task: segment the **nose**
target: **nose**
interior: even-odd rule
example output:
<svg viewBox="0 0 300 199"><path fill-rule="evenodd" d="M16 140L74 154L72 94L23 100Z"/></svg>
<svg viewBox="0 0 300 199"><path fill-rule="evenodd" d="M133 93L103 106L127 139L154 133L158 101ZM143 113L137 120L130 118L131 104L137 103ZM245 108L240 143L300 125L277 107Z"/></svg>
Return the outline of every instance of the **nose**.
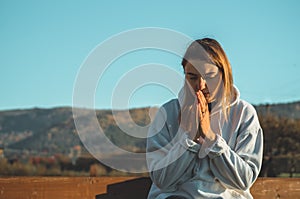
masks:
<svg viewBox="0 0 300 199"><path fill-rule="evenodd" d="M194 88L195 92L199 92L197 91L202 90L206 88L206 82L201 76L196 84L196 81L194 84Z"/></svg>

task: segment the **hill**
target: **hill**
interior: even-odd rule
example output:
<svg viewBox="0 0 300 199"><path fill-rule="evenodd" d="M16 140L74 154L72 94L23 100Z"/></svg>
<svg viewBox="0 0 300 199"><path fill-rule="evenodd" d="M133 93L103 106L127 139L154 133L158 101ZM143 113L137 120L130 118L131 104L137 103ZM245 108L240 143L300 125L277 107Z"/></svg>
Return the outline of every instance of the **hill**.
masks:
<svg viewBox="0 0 300 199"><path fill-rule="evenodd" d="M0 111L0 146L1 146L11 151L16 150L26 150L30 152L39 154L44 153L49 153L54 154L58 153L63 154L69 154L74 146L82 145L76 130L73 119L72 108L64 107L59 108L47 109L32 109L20 110ZM114 117L111 110L97 110L96 113L99 123L107 137L115 144L121 147L133 150L141 149L145 147L145 139L139 139L128 135L121 130L116 123L115 117L117 119L118 123L135 134L144 134L147 132L137 132L137 127L133 126L131 119L139 126L146 126L150 123L149 108L130 109L129 112L131 117L128 116L127 111L122 110L114 111ZM87 123L87 129L89 126Z"/></svg>
<svg viewBox="0 0 300 199"><path fill-rule="evenodd" d="M68 107L60 107L49 109L39 109L39 108L19 110L0 111L0 147L4 148L4 154L8 159L17 157L40 156L48 156L59 154L70 157L74 156L89 156L79 137L74 124L72 108ZM275 176L283 172L289 172L292 167L297 167L300 156L300 102L282 104L267 104L254 106L256 109L262 126L264 131L264 162L263 175L270 176ZM134 137L123 132L124 128L131 132L132 135L146 135L147 131L147 125L151 122L150 118L158 108L150 109L148 107L129 110L129 115L127 110L96 110L97 119L105 134L112 143L125 150L133 152L145 152L146 139ZM102 147L97 142L96 146L100 151L107 150L114 154L113 149ZM89 129L92 125L87 118L86 128ZM282 161L288 162L288 164L282 164ZM145 127L142 131L139 127Z"/></svg>
<svg viewBox="0 0 300 199"><path fill-rule="evenodd" d="M291 103L270 104L266 104L260 105L255 106L255 107L257 111L258 115L263 116L271 115L274 116L281 118L294 119L300 119L300 102L293 102Z"/></svg>
<svg viewBox="0 0 300 199"><path fill-rule="evenodd" d="M59 107L61 108L43 109L36 108L32 109L18 110L0 111L0 146L11 149L15 149L32 151L50 153L57 153L68 154L74 146L82 144L77 134L73 119L72 108L68 107ZM100 125L109 139L118 146L125 147L137 150L143 150L145 147L145 140L140 138L136 138L126 134L119 128L120 124L125 128L129 130L134 134L144 134L147 132L134 132L138 130L132 125L131 119L139 126L146 126L150 123L149 108L137 108L129 111L131 118L127 115L127 111L123 110L116 110L113 115L112 110L96 110L96 114ZM300 102L293 102L295 103L277 104L272 104L256 105L255 107L261 119L271 116L275 118L296 119L300 119ZM116 117L119 125L117 125L114 117Z"/></svg>

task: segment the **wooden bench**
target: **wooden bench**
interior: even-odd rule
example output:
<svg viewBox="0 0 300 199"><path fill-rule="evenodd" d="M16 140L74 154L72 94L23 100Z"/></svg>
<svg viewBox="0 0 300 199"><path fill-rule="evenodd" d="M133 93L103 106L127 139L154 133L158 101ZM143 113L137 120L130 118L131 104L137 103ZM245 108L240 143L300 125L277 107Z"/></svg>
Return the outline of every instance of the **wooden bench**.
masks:
<svg viewBox="0 0 300 199"><path fill-rule="evenodd" d="M280 199L284 198L288 199L295 198L300 198L300 178L259 178L255 183L251 189L251 192L254 198L255 199ZM96 195L96 199L125 199L130 198L145 199L147 198L147 194L150 188L152 182L151 182L150 178L140 178L126 181L113 184L107 186L107 194Z"/></svg>
<svg viewBox="0 0 300 199"><path fill-rule="evenodd" d="M146 198L152 181L146 177L5 177L0 178L0 199L17 199L21 198L40 199L64 199L68 198L77 199L140 199ZM254 184L251 190L251 192L255 199L289 199L300 198L300 178L259 178Z"/></svg>

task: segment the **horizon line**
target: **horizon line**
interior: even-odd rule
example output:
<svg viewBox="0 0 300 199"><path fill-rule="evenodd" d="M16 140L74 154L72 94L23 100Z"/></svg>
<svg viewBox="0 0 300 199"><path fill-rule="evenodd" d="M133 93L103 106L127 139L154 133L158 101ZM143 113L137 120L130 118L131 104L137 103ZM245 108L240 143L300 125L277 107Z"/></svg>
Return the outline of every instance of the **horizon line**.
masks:
<svg viewBox="0 0 300 199"><path fill-rule="evenodd" d="M126 108L122 108L118 107L119 108L103 107L97 107L93 108L89 107L74 107L70 105L62 105L44 106L34 106L9 108L1 108L0 106L0 112L9 111L23 110L38 109L44 109L42 110L50 109L69 108L71 109L76 108L81 109L85 109L104 110L111 110L122 111L136 109L148 108L153 107L158 107L159 109L160 105L155 104L157 105L139 106L134 106ZM289 104L296 103L300 103L300 99L296 100L294 100L282 102L268 102L256 103L252 103L248 102L254 106L274 105Z"/></svg>

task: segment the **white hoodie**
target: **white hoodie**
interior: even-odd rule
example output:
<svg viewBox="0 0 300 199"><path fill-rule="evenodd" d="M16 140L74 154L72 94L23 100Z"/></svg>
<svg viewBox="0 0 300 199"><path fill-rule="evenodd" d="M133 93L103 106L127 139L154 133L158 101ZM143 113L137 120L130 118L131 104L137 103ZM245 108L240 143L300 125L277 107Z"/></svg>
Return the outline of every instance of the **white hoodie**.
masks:
<svg viewBox="0 0 300 199"><path fill-rule="evenodd" d="M258 120L256 112L252 105L240 99L238 90L235 88L236 97L230 105L230 111L227 122L224 118L222 111L216 112L210 116L212 129L217 133L217 138L214 144L210 147L204 149L207 155L203 156L203 147L189 138L187 133L184 132L179 128L178 115L180 111L180 106L177 99L172 100L163 105L158 112L154 121L151 125L149 129L147 144L147 160L150 176L153 183L147 199L164 199L170 195L182 196L189 199L212 198L252 198L249 189L255 181L261 168L263 151L263 133Z"/></svg>

